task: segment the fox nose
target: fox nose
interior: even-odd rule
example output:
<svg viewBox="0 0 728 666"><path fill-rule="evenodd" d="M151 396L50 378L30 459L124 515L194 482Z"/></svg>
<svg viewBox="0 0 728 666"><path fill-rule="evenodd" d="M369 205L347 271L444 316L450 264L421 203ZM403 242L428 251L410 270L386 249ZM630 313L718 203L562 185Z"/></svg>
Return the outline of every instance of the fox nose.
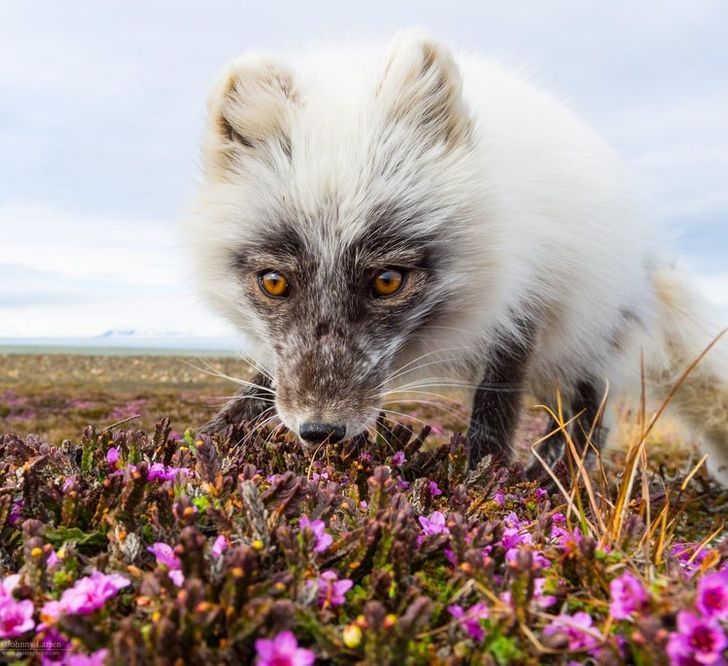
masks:
<svg viewBox="0 0 728 666"><path fill-rule="evenodd" d="M299 434L301 438L311 443L320 443L328 439L329 442L333 443L343 440L346 434L346 426L342 425L316 422L304 422L299 429Z"/></svg>

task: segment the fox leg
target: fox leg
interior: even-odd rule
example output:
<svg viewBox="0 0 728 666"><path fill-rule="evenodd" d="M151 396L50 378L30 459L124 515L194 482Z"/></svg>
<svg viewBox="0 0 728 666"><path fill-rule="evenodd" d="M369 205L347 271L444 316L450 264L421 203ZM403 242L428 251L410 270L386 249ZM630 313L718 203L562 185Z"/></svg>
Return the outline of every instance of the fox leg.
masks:
<svg viewBox="0 0 728 666"><path fill-rule="evenodd" d="M518 340L509 345L501 346L493 351L484 377L474 393L471 418L466 438L469 446L469 467L474 468L485 455L492 455L496 457L504 464L508 464L512 457L512 439L518 424L523 392L531 346L529 341Z"/></svg>
<svg viewBox="0 0 728 666"><path fill-rule="evenodd" d="M230 424L238 424L258 419L263 413L272 408L272 397L270 377L260 373L253 377L250 383L239 390L222 408L215 416L200 428L199 433L213 434L224 430Z"/></svg>
<svg viewBox="0 0 728 666"><path fill-rule="evenodd" d="M586 380L578 383L571 404L572 413L577 416L573 425L573 433L572 437L578 454L588 461L592 461L596 453L600 452L605 434L602 424L603 418L603 412L601 405L603 395L600 391L596 381ZM592 445L586 450L589 443Z"/></svg>
<svg viewBox="0 0 728 666"><path fill-rule="evenodd" d="M602 424L601 395L597 381L583 380L576 385L573 395L568 404L568 412L563 419L567 421L575 417L569 427L571 439L579 456L584 457L587 465L591 463L601 448L606 433ZM563 433L555 432L559 426L555 419L550 417L546 431L555 433L541 445L539 455L551 469L561 460L567 460L567 449ZM528 479L536 479L546 474L541 461L534 458L526 469Z"/></svg>

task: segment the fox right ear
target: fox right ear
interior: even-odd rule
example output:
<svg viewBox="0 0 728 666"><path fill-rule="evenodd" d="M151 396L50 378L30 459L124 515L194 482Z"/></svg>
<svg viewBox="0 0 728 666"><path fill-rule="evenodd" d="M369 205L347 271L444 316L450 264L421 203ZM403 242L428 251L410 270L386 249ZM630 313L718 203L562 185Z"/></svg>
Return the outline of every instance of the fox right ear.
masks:
<svg viewBox="0 0 728 666"><path fill-rule="evenodd" d="M214 86L207 100L208 122L207 134L204 147L204 166L209 176L222 177L234 170L241 159L254 156L261 151L281 151L290 156L290 123L293 112L298 103L298 96L294 88L292 75L285 67L266 57L249 55L235 60L226 66Z"/></svg>

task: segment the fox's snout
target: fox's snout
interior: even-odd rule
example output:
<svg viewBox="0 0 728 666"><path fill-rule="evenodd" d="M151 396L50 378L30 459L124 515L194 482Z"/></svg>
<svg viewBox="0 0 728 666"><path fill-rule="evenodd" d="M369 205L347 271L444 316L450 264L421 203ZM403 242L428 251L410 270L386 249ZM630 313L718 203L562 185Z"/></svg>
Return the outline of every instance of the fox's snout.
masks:
<svg viewBox="0 0 728 666"><path fill-rule="evenodd" d="M292 341L288 348L281 349L276 360L276 408L283 423L303 440L313 443L334 442L360 434L375 422L380 400L379 390L385 374L351 338L332 335L314 336L305 343Z"/></svg>

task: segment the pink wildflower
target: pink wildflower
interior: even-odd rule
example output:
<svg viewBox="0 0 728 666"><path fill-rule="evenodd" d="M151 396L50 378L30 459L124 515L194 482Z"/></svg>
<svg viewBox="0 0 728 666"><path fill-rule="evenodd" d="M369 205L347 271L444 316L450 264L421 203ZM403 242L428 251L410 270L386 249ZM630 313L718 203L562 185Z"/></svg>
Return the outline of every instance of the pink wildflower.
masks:
<svg viewBox="0 0 728 666"><path fill-rule="evenodd" d="M224 535L219 535L214 542L211 550L211 554L214 559L219 559L222 555L229 547L229 543L227 539Z"/></svg>
<svg viewBox="0 0 728 666"><path fill-rule="evenodd" d="M74 614L89 614L100 608L121 589L130 585L130 581L118 574L107 575L95 570L90 575L77 580L73 586L64 591L59 601L46 602L41 613L46 617L53 620L58 618L61 613Z"/></svg>
<svg viewBox="0 0 728 666"><path fill-rule="evenodd" d="M391 459L392 464L396 467L401 467L406 461L406 457L404 451L399 450L393 455Z"/></svg>
<svg viewBox="0 0 728 666"><path fill-rule="evenodd" d="M318 604L322 607L333 606L331 607L342 605L345 601L345 594L350 590L353 585L353 581L349 579L343 579L339 580L336 572L332 570L326 570L320 576L318 587Z"/></svg>
<svg viewBox="0 0 728 666"><path fill-rule="evenodd" d="M47 559L46 563L49 569L54 569L60 565L62 561L58 556L55 550L52 549Z"/></svg>
<svg viewBox="0 0 728 666"><path fill-rule="evenodd" d="M554 618L550 625L546 626L543 631L544 635L548 636L555 635L564 635L568 641L568 649L571 651L589 649L596 647L598 641L596 635L598 634L597 630L592 628L593 619L587 612L578 612L571 616L567 614L562 614Z"/></svg>
<svg viewBox="0 0 728 666"><path fill-rule="evenodd" d="M18 573L4 578L0 587L0 638L11 638L19 636L35 627L33 617L34 609L33 602L29 600L16 600L12 594L20 579Z"/></svg>
<svg viewBox="0 0 728 666"><path fill-rule="evenodd" d="M291 631L283 631L272 639L259 639L254 642L257 655L256 666L311 666L315 660L315 654L310 650L298 647L297 639Z"/></svg>
<svg viewBox="0 0 728 666"><path fill-rule="evenodd" d="M478 602L470 607L467 611L458 605L454 605L448 606L448 611L454 618L458 619L472 639L478 641L482 641L485 636L485 632L479 620L489 618L489 609L484 603Z"/></svg>
<svg viewBox="0 0 728 666"><path fill-rule="evenodd" d="M435 497L439 496L443 494L443 492L435 481L429 481L428 486L431 497Z"/></svg>
<svg viewBox="0 0 728 666"><path fill-rule="evenodd" d="M539 607L544 609L553 605L557 600L555 596L551 595L545 595L544 590L546 579L544 578L536 578L534 581L534 592L532 601Z"/></svg>
<svg viewBox="0 0 728 666"><path fill-rule="evenodd" d="M14 526L20 519L22 515L22 509L24 505L24 500L21 499L14 502L13 503L7 518L7 522L10 526Z"/></svg>
<svg viewBox="0 0 728 666"><path fill-rule="evenodd" d="M579 529L577 528L572 531L566 529L555 525L552 529L552 536L556 537L557 543L565 554L571 554L575 552L582 540L582 535Z"/></svg>
<svg viewBox="0 0 728 666"><path fill-rule="evenodd" d="M329 534L325 532L325 523L321 520L316 520L312 521L305 515L300 517L299 522L300 529L309 529L313 534L315 539L314 552L318 553L325 552L333 541L333 537Z"/></svg>
<svg viewBox="0 0 728 666"><path fill-rule="evenodd" d="M174 552L171 546L162 542L157 542L146 549L156 557L158 565L165 567L168 571L168 576L178 587L182 585L184 581L184 575L181 569L181 562Z"/></svg>
<svg viewBox="0 0 728 666"><path fill-rule="evenodd" d="M610 610L612 617L619 620L628 619L634 612L643 610L646 606L648 601L648 595L641 582L629 572L625 572L619 577L611 581L610 586L610 593L611 597Z"/></svg>
<svg viewBox="0 0 728 666"><path fill-rule="evenodd" d="M705 575L700 581L698 585L696 604L697 609L704 615L711 618L720 619L726 619L728 616L728 571L723 570Z"/></svg>
<svg viewBox="0 0 728 666"><path fill-rule="evenodd" d="M429 518L422 516L419 517L419 522L425 535L449 534L449 530L446 524L446 518L441 512L436 511L431 514Z"/></svg>
<svg viewBox="0 0 728 666"><path fill-rule="evenodd" d="M545 609L553 605L557 600L555 596L551 595L544 595L543 592L546 581L546 578L536 578L534 581L534 589L531 603L540 608ZM512 596L510 591L501 592L500 598L507 604L512 605Z"/></svg>
<svg viewBox="0 0 728 666"><path fill-rule="evenodd" d="M710 552L710 548L702 547L697 543L681 543L674 544L670 551L672 556L676 557L683 568L684 572L690 577L699 569L700 565Z"/></svg>
<svg viewBox="0 0 728 666"><path fill-rule="evenodd" d="M108 654L108 649L102 648L89 655L77 654L68 655L64 663L68 666L103 666L104 663Z"/></svg>
<svg viewBox="0 0 728 666"><path fill-rule="evenodd" d="M175 479L179 473L185 476L189 476L190 471L186 468L170 467L160 463L152 463L149 468L147 480L171 481Z"/></svg>
<svg viewBox="0 0 728 666"><path fill-rule="evenodd" d="M120 451L118 447L112 447L107 451L106 458L107 462L111 467L115 468L119 467L118 463L120 458Z"/></svg>
<svg viewBox="0 0 728 666"><path fill-rule="evenodd" d="M667 647L667 652L672 666L687 666L693 664L723 664L722 652L728 643L723 629L712 619L706 619L700 618L686 611L680 611L677 616L677 623L678 631L671 634Z"/></svg>

